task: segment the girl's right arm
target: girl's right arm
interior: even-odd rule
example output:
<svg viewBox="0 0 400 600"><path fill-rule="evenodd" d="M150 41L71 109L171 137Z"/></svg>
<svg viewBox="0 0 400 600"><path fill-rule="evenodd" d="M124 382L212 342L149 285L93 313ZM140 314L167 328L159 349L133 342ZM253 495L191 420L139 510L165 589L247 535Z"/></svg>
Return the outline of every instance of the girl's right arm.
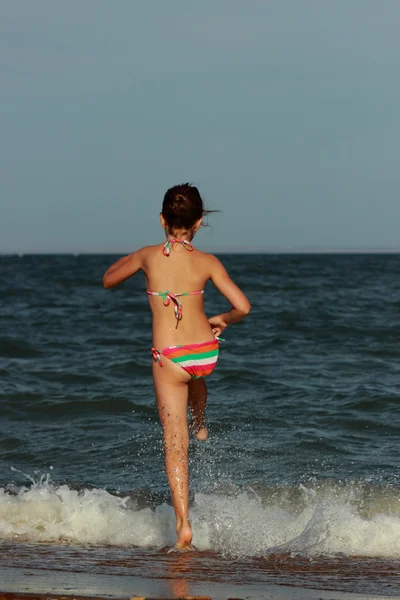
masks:
<svg viewBox="0 0 400 600"><path fill-rule="evenodd" d="M213 256L213 264L210 279L216 287L226 298L232 305L231 311L209 318L209 322L213 329L218 330L218 333L224 330L228 325L239 321L249 314L251 307L250 303L245 295L229 276L225 268L217 258Z"/></svg>
<svg viewBox="0 0 400 600"><path fill-rule="evenodd" d="M111 288L115 287L133 275L142 268L143 261L142 250L137 251L121 258L108 268L103 277L103 286L106 288Z"/></svg>

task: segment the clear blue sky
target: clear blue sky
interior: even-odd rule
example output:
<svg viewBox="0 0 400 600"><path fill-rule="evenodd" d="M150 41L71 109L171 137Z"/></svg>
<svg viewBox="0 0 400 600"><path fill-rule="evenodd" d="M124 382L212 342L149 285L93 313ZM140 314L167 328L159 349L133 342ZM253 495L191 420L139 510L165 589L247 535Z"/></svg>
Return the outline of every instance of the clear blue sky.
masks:
<svg viewBox="0 0 400 600"><path fill-rule="evenodd" d="M400 248L400 4L399 0L201 0L67 0L2 0L0 23L0 252L103 251L129 252L145 244L161 242L163 233L157 222L163 195L169 186L189 180L198 185L208 207L223 211L209 219L213 227L201 231L195 243L203 249Z"/></svg>

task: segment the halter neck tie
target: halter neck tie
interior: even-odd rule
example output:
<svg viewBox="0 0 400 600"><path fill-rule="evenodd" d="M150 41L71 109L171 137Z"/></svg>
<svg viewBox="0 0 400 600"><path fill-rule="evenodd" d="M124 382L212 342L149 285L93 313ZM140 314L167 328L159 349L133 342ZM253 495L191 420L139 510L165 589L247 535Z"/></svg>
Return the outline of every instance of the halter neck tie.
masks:
<svg viewBox="0 0 400 600"><path fill-rule="evenodd" d="M194 248L192 244L188 241L175 238L169 238L165 243L163 249L163 253L165 256L169 256L172 248L173 243L179 243L188 251L193 251Z"/></svg>

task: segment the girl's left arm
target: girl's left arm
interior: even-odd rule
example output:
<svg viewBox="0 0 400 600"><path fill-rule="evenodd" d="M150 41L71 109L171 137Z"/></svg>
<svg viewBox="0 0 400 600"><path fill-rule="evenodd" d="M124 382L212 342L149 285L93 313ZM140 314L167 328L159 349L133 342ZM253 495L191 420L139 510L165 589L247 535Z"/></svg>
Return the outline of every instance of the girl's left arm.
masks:
<svg viewBox="0 0 400 600"><path fill-rule="evenodd" d="M106 289L115 287L133 275L142 268L143 260L142 249L131 254L122 257L107 269L103 277L103 285Z"/></svg>

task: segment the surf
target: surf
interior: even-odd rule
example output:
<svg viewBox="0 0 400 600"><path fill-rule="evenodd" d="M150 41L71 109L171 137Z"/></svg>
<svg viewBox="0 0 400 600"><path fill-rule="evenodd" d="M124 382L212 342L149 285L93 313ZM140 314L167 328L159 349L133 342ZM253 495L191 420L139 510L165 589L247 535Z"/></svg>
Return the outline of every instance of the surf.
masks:
<svg viewBox="0 0 400 600"><path fill-rule="evenodd" d="M241 487L224 485L211 491L194 493L191 501L190 514L193 531L193 543L198 551L211 551L234 557L264 557L276 554L287 554L308 556L337 555L371 557L400 558L400 495L397 487L386 485L381 487L364 482L315 481L306 485L279 486L246 485ZM151 548L171 547L175 540L173 509L162 494L152 496L142 490L116 493L105 489L54 483L47 474L22 486L11 485L0 488L0 540L4 541Z"/></svg>

